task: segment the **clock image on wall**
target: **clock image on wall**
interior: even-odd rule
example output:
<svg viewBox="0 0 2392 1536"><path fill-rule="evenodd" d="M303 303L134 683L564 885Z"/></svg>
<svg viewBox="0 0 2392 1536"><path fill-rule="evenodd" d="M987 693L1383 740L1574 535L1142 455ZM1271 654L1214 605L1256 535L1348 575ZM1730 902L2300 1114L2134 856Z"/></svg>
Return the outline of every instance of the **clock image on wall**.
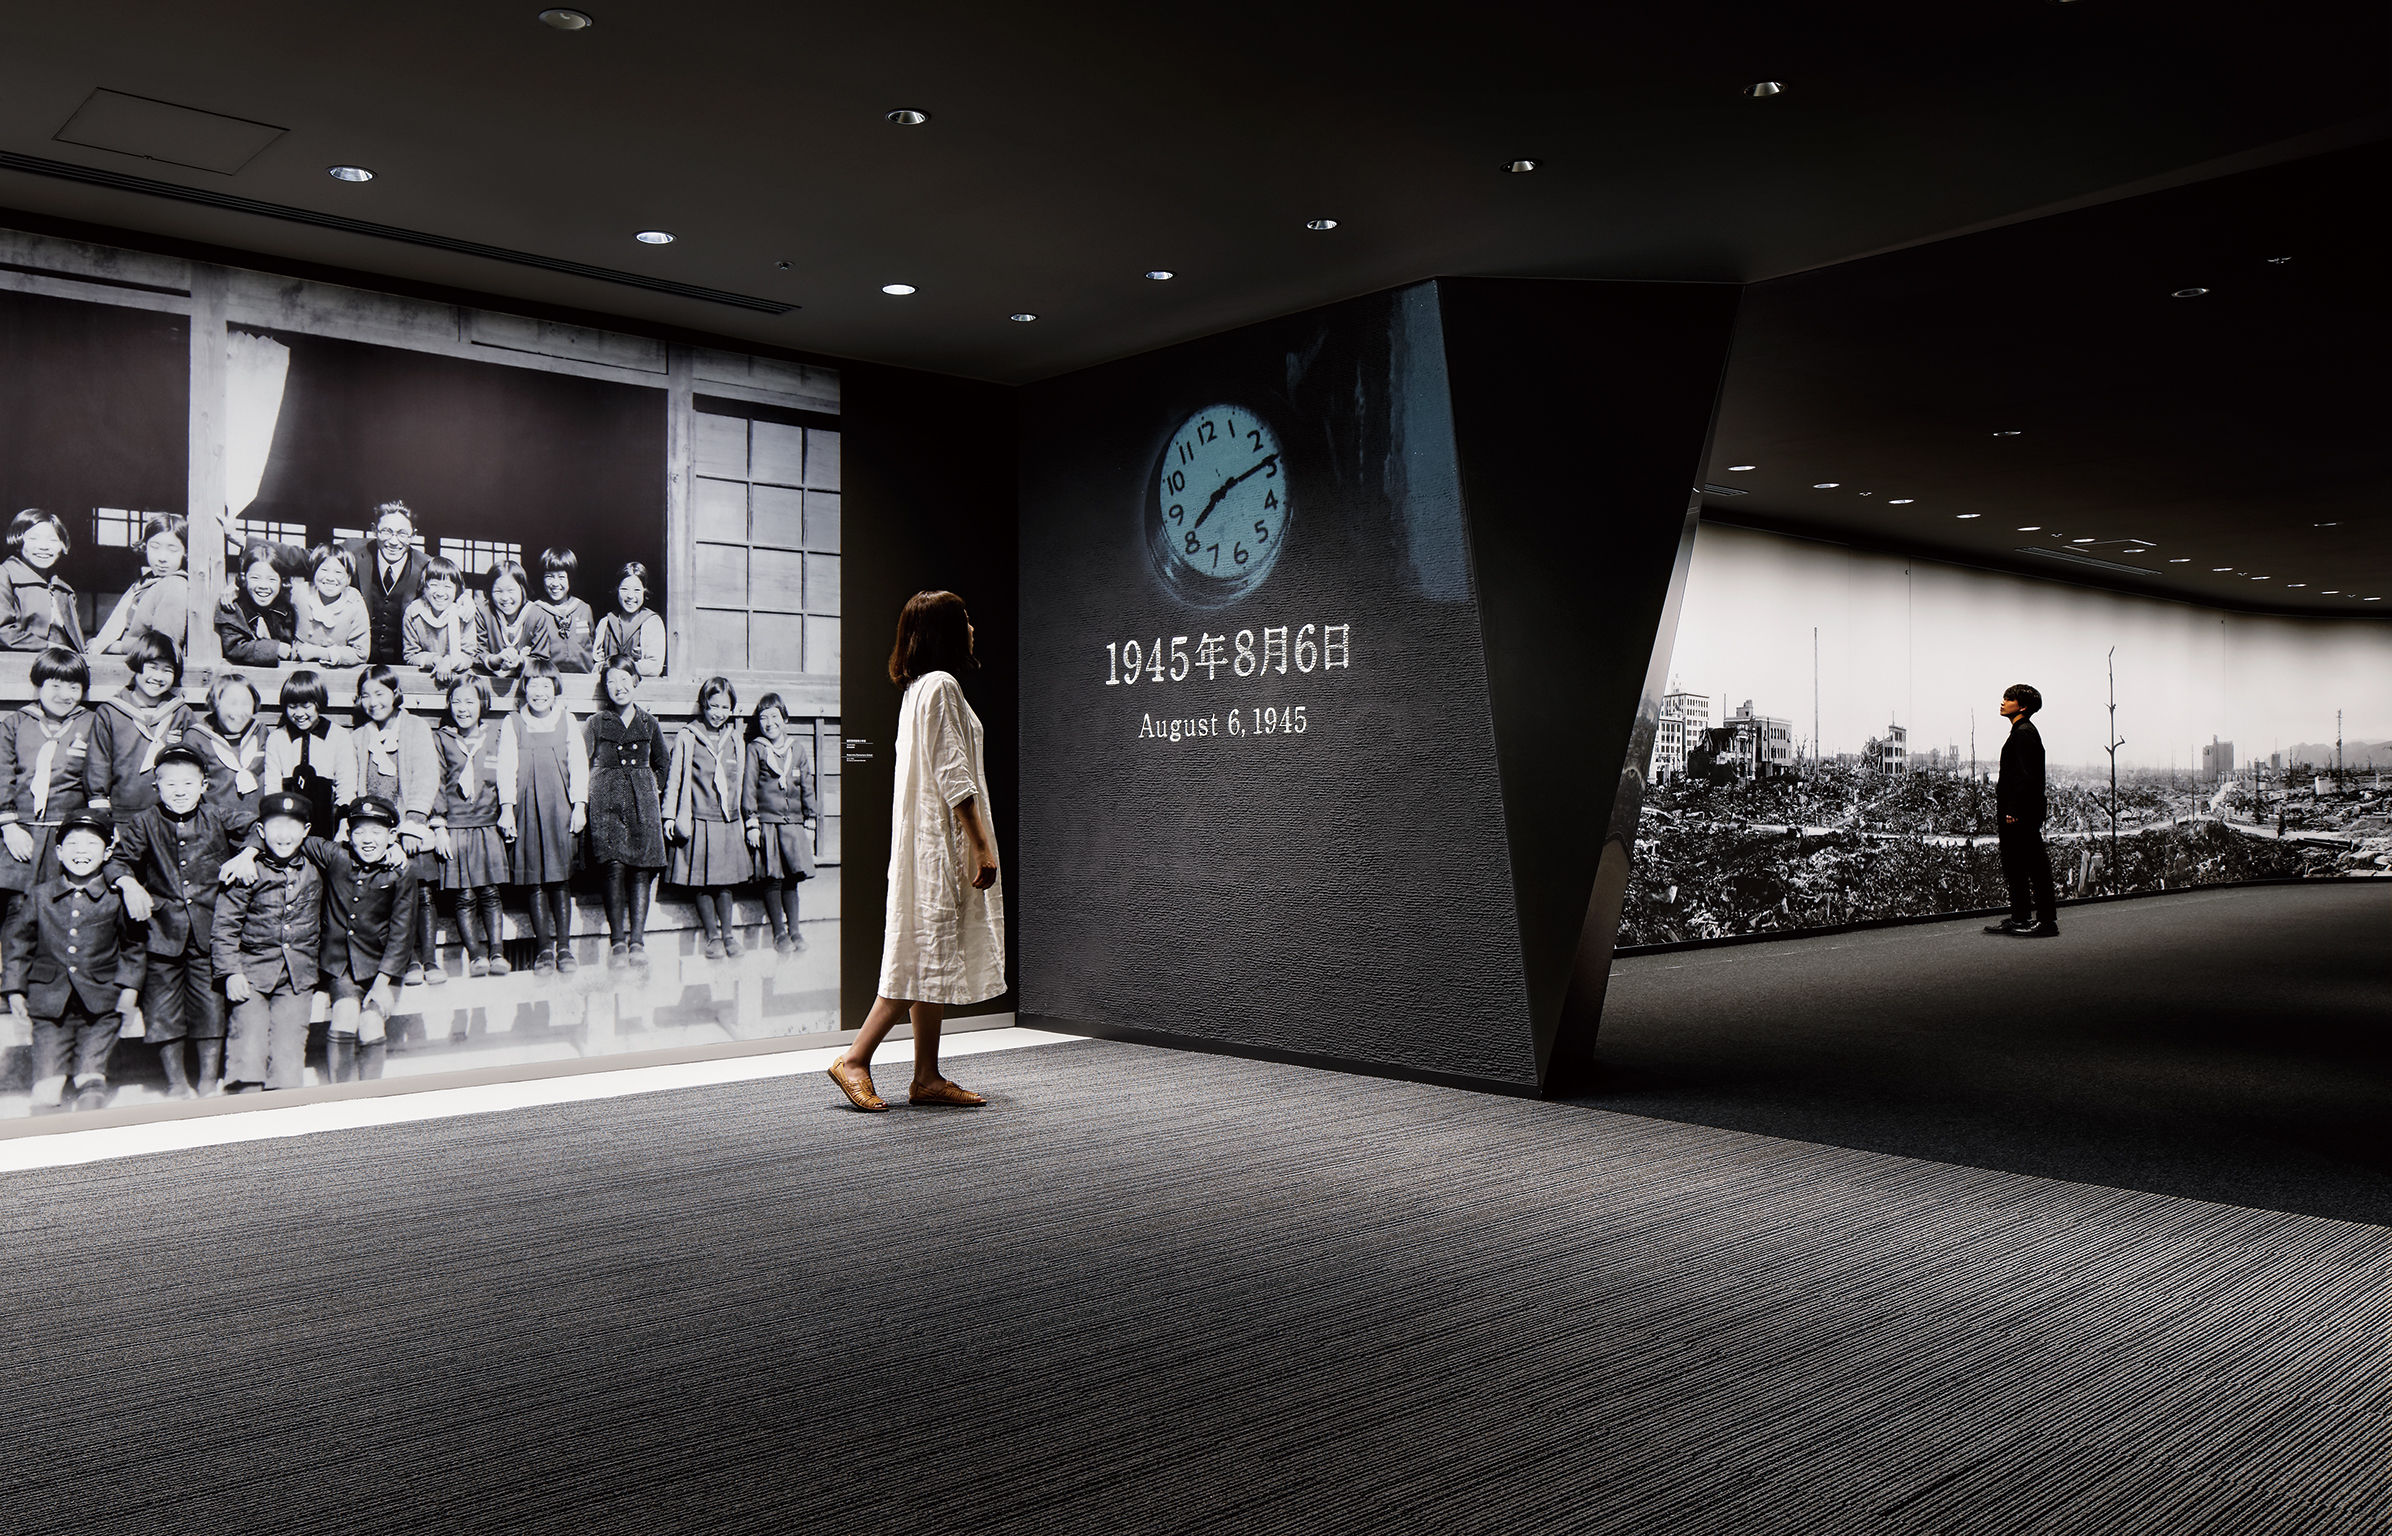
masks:
<svg viewBox="0 0 2392 1536"><path fill-rule="evenodd" d="M1196 607L1218 607L1252 592L1273 570L1287 537L1291 512L1288 473L1279 438L1260 412L1223 403L1193 413L1172 433L1159 456L1145 513L1150 525L1150 548L1156 571L1168 591Z"/></svg>

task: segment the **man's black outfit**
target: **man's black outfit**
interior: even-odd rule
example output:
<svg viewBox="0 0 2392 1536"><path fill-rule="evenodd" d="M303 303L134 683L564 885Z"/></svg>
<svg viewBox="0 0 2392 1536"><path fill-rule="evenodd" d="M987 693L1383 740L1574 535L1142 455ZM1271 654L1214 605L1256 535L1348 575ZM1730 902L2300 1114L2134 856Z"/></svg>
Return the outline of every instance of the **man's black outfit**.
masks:
<svg viewBox="0 0 2392 1536"><path fill-rule="evenodd" d="M371 538L347 544L357 559L357 585L368 607L371 629L370 662L399 666L404 662L403 622L406 608L419 594L423 572L430 560L421 550L410 548L404 563L394 571L384 570L377 542Z"/></svg>
<svg viewBox="0 0 2392 1536"><path fill-rule="evenodd" d="M2040 832L2046 814L2045 751L2030 715L2017 715L2001 753L1997 789L2000 852L2011 900L2011 926L2015 929L2037 928L2056 932L2056 896L2049 857Z"/></svg>

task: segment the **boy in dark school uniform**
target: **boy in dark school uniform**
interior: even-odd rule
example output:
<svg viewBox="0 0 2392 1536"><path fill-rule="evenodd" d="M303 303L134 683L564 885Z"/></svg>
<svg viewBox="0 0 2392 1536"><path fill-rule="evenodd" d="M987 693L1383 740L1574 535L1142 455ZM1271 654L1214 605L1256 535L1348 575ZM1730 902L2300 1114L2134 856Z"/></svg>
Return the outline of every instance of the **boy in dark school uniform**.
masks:
<svg viewBox="0 0 2392 1536"><path fill-rule="evenodd" d="M35 1108L65 1107L70 1073L75 1109L97 1109L108 1103L107 1066L124 1015L136 1019L145 963L142 929L100 874L111 834L107 818L79 809L62 817L56 842L59 872L37 883L8 920L0 982L10 1013L31 1026Z"/></svg>
<svg viewBox="0 0 2392 1536"><path fill-rule="evenodd" d="M313 989L318 985L325 887L324 873L302 853L313 808L304 796L282 793L262 796L259 809L264 856L243 855L254 862L254 881L242 884L242 859L227 865L213 920L212 962L232 1006L225 1072L226 1092L300 1086Z"/></svg>
<svg viewBox="0 0 2392 1536"><path fill-rule="evenodd" d="M143 1002L147 1042L158 1047L171 1098L189 1099L219 1091L227 1027L213 962L214 915L222 887L222 868L252 828L251 817L237 807L230 811L205 803L206 760L190 746L176 745L161 749L155 769L159 803L132 816L120 827L110 868L129 906L151 903ZM186 1039L196 1055L196 1081L187 1064Z"/></svg>
<svg viewBox="0 0 2392 1536"><path fill-rule="evenodd" d="M363 796L349 808L350 848L313 836L302 845L302 853L324 872L326 892L320 972L332 998L327 1058L328 1076L334 1081L380 1079L387 1048L385 1030L402 974L411 962L418 877L403 855L391 862L400 817L397 808L380 796Z"/></svg>

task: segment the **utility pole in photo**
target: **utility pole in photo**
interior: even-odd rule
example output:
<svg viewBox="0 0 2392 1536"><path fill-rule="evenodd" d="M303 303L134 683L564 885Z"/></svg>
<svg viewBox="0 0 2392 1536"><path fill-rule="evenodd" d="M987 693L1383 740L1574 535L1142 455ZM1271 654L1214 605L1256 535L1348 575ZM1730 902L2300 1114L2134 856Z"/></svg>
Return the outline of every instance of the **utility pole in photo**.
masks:
<svg viewBox="0 0 2392 1536"><path fill-rule="evenodd" d="M2123 889L2118 864L2117 751L2124 741L2116 733L2117 704L2115 694L2115 646L2109 650L2108 752L2110 764L2109 820L2110 824L2110 884L2113 895Z"/></svg>

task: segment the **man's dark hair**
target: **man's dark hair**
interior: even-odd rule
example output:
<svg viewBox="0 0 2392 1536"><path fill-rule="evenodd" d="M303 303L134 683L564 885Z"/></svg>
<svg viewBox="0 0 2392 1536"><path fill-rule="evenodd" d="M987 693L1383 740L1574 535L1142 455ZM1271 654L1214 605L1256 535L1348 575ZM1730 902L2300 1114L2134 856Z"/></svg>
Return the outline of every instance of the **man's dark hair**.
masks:
<svg viewBox="0 0 2392 1536"><path fill-rule="evenodd" d="M958 677L977 663L972 654L967 613L962 598L950 591L922 591L911 596L901 612L887 671L893 683L902 688L932 671L946 671Z"/></svg>
<svg viewBox="0 0 2392 1536"><path fill-rule="evenodd" d="M2018 701L2024 713L2031 715L2039 712L2043 705L2042 697L2039 691L2031 685L2020 683L2008 687L2002 696L2006 699Z"/></svg>

